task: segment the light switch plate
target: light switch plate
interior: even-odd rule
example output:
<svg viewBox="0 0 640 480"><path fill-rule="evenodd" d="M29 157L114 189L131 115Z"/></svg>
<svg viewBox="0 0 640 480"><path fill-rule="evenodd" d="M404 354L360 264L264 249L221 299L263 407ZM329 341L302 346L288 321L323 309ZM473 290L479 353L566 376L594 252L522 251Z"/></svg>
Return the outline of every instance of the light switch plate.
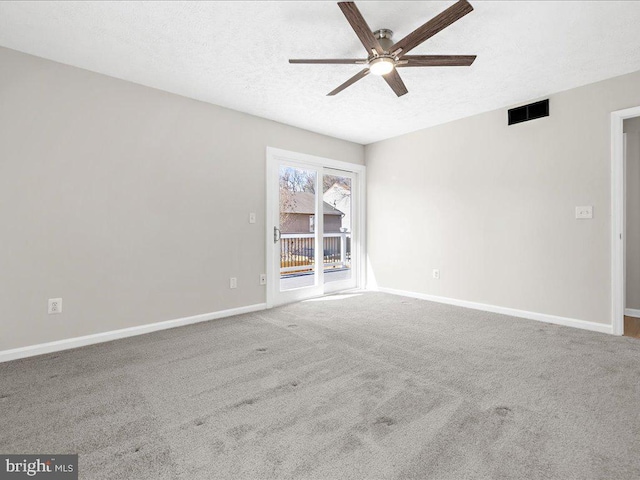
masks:
<svg viewBox="0 0 640 480"><path fill-rule="evenodd" d="M255 224L256 222L256 213L253 213L253 212L249 214L249 223L251 224Z"/></svg>
<svg viewBox="0 0 640 480"><path fill-rule="evenodd" d="M575 212L575 218L578 219L592 219L593 217L593 206L577 206Z"/></svg>

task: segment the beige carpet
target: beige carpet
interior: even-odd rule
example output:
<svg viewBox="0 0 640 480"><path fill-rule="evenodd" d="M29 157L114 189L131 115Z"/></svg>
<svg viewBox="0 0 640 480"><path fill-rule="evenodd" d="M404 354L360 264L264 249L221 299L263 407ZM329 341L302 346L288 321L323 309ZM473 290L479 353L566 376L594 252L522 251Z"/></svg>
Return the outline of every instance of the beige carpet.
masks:
<svg viewBox="0 0 640 480"><path fill-rule="evenodd" d="M352 296L338 296L156 333L0 365L0 450L4 453L79 453L81 479L406 479L640 479L640 341L383 294L369 293Z"/></svg>

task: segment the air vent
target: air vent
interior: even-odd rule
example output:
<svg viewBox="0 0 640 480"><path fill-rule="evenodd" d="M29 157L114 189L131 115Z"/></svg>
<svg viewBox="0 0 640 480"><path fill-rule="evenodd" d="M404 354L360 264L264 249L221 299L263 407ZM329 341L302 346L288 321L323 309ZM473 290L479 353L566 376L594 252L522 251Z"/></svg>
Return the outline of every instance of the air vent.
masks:
<svg viewBox="0 0 640 480"><path fill-rule="evenodd" d="M508 110L508 125L511 125L543 117L549 116L549 99L548 99Z"/></svg>

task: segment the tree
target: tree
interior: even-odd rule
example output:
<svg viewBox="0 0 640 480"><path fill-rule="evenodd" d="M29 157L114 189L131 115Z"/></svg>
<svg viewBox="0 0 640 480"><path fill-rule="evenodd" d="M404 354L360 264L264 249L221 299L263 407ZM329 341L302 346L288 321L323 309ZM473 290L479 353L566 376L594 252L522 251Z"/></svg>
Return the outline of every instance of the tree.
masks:
<svg viewBox="0 0 640 480"><path fill-rule="evenodd" d="M289 212L295 211L296 203L295 194L299 192L315 193L315 173L291 167L280 167L279 186L280 225L281 230L287 230L293 218Z"/></svg>

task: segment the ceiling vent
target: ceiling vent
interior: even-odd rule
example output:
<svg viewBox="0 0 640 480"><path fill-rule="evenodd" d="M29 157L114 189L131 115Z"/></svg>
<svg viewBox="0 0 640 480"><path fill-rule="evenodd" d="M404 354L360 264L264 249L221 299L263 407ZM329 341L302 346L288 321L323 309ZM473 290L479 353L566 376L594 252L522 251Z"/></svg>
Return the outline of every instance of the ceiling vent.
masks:
<svg viewBox="0 0 640 480"><path fill-rule="evenodd" d="M544 100L508 110L508 125L511 125L524 122L535 119L549 116L549 99Z"/></svg>

